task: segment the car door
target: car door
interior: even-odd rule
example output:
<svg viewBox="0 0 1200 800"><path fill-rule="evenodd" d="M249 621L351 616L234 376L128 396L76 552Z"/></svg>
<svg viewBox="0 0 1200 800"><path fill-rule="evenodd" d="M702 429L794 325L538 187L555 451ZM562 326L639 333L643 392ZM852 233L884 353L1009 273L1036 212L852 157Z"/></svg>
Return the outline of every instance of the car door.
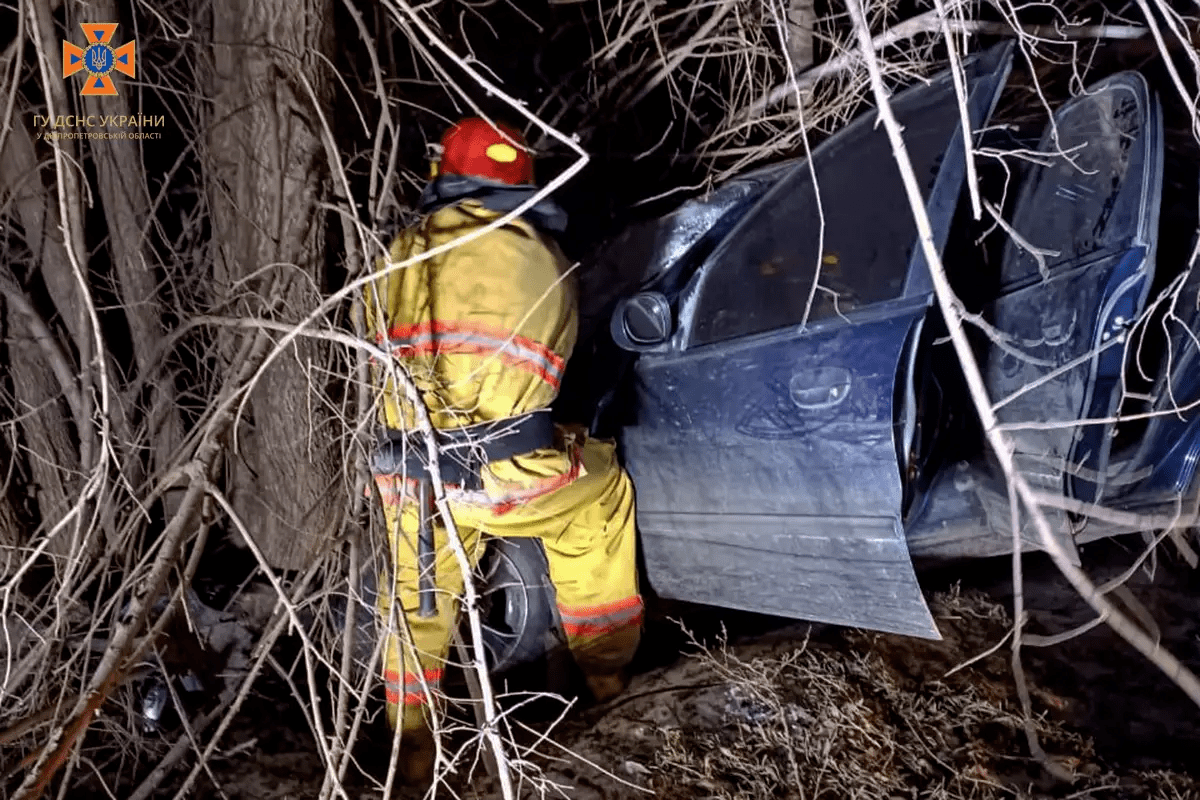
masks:
<svg viewBox="0 0 1200 800"><path fill-rule="evenodd" d="M1013 212L1012 226L1021 239L1008 242L1001 268L1001 295L990 310L995 330L985 378L1001 422L1013 427L1017 466L1036 489L1066 493L1089 502L1102 500L1115 425L1110 421L1119 410L1128 331L1141 314L1153 278L1163 164L1162 114L1144 79L1136 73L1121 73L1105 80L1063 105L1047 128L1038 147L1043 164L1033 167L1022 185Z"/></svg>
<svg viewBox="0 0 1200 800"><path fill-rule="evenodd" d="M897 376L929 307L929 280L917 248L915 230L886 137L870 113L832 137L770 190L714 251L678 299L678 330L666 346L642 354L635 365L636 423L621 430L623 452L638 493L638 520L648 579L657 593L670 598L927 637L939 636L914 576L901 525L901 473L897 452ZM959 112L951 79L944 75L893 100L927 201L939 246L944 243L965 170ZM1012 49L1004 46L966 64L972 127L980 127L989 115L1009 69Z"/></svg>

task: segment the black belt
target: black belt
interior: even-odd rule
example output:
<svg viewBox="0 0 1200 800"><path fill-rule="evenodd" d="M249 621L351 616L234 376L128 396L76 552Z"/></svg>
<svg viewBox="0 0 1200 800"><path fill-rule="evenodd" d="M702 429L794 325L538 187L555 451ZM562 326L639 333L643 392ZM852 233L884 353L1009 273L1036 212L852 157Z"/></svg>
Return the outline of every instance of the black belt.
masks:
<svg viewBox="0 0 1200 800"><path fill-rule="evenodd" d="M438 446L440 475L443 481L472 491L482 488L480 469L487 464L504 460L539 449L553 447L555 442L554 427L547 408L523 415L452 429L434 429L434 436ZM427 442L423 434L389 429L383 433L372 458L373 471L380 474L403 474L412 479L425 480L429 479Z"/></svg>

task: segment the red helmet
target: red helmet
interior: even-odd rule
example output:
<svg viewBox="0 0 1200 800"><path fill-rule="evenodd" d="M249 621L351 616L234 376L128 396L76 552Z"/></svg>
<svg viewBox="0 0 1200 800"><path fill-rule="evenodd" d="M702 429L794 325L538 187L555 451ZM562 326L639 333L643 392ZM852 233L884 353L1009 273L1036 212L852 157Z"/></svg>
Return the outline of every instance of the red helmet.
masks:
<svg viewBox="0 0 1200 800"><path fill-rule="evenodd" d="M534 182L532 157L521 134L511 127L502 123L492 123L480 118L466 118L447 131L441 139L442 151L440 162L435 171L439 173L479 177L511 185L530 184Z"/></svg>

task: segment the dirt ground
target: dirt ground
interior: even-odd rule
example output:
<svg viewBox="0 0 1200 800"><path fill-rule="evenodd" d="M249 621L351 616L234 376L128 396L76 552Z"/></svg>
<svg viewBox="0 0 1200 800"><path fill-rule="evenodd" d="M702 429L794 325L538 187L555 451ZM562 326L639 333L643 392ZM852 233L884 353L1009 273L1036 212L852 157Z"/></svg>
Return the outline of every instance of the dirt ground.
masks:
<svg viewBox="0 0 1200 800"><path fill-rule="evenodd" d="M1007 561L976 566L967 577L946 571L925 576L927 585L945 584L929 598L944 638L940 643L824 627L788 626L739 638L725 645L710 635L705 652L640 675L628 695L609 707L586 712L560 739L587 760L608 765L618 777L651 789L655 796L687 798L826 797L1075 797L1200 797L1200 714L1178 689L1102 626L1056 648L1026 650L1025 661L1039 741L1050 760L1072 776L1070 781L1055 781L1030 757L1006 647L956 672L951 670L1001 641L1010 623L1003 602L1010 600ZM1154 580L1141 571L1129 583L1146 610L1163 623L1161 641L1193 666L1200 665L1200 627L1195 616L1197 576L1184 566L1159 564ZM1031 632L1056 633L1088 620L1086 608L1062 583L1044 558L1028 559ZM572 798L633 797L637 791L573 763L550 771L554 783L575 785ZM1133 556L1112 543L1093 548L1113 572Z"/></svg>
<svg viewBox="0 0 1200 800"><path fill-rule="evenodd" d="M993 648L1007 633L1012 595L1008 560L924 571L922 579L944 639L932 642L660 602L654 603L630 690L610 704L573 709L554 727L551 744L523 733L522 741L539 745L527 754L521 796L579 798L886 798L1200 798L1200 712L1168 680L1102 626L1052 648L1026 648L1024 657L1038 741L1050 761L1071 779L1055 780L1030 754L1006 646L958 670L960 664ZM212 765L226 798L315 798L322 776L309 732L290 723L266 695L230 743L238 751ZM1129 580L1135 612L1158 620L1160 641L1194 668L1200 669L1200 575L1176 560L1163 560L1152 572L1140 570ZM1085 622L1090 614L1043 556L1026 558L1030 632L1051 634ZM1096 575L1116 574L1135 557L1136 539L1090 545L1085 560ZM476 764L474 780L456 779L438 796L496 797L496 790ZM368 735L381 744L360 754L366 771L383 770L386 732L378 718ZM554 709L524 715L531 729L544 732ZM366 781L352 780L354 797L380 797ZM222 797L209 783L197 796Z"/></svg>

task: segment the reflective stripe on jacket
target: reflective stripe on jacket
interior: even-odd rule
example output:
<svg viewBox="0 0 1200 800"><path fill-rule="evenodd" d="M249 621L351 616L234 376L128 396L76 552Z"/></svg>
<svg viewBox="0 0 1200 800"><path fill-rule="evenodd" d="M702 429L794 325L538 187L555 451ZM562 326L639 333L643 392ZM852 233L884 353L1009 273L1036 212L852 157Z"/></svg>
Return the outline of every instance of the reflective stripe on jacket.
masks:
<svg viewBox="0 0 1200 800"><path fill-rule="evenodd" d="M435 320L415 325L399 325L389 328L385 337L381 334L377 336L378 343L383 344L386 338L387 347L393 355L403 358L412 358L420 355L463 354L498 358L505 364L530 373L544 381L557 392L566 363L564 358L539 342L517 334L468 322Z"/></svg>
<svg viewBox="0 0 1200 800"><path fill-rule="evenodd" d="M548 406L556 395L577 334L577 310L574 283L568 276L569 265L554 241L520 218L422 261L395 269L368 285L364 300L368 333L408 370L430 411L432 423L439 428L454 428L513 416ZM434 211L395 238L382 269L476 232L504 214L483 207L478 201L468 200ZM483 471L484 491L497 500L577 471L565 448L547 448L491 465ZM377 363L374 381L380 392L380 421L391 429L412 430L414 423L411 407Z"/></svg>
<svg viewBox="0 0 1200 800"><path fill-rule="evenodd" d="M432 691L436 691L439 687L444 672L441 668L425 669L422 674L404 672L402 681L400 673L393 670L388 670L384 672L385 690L385 698L388 703L409 705L422 704L426 701L426 686Z"/></svg>

